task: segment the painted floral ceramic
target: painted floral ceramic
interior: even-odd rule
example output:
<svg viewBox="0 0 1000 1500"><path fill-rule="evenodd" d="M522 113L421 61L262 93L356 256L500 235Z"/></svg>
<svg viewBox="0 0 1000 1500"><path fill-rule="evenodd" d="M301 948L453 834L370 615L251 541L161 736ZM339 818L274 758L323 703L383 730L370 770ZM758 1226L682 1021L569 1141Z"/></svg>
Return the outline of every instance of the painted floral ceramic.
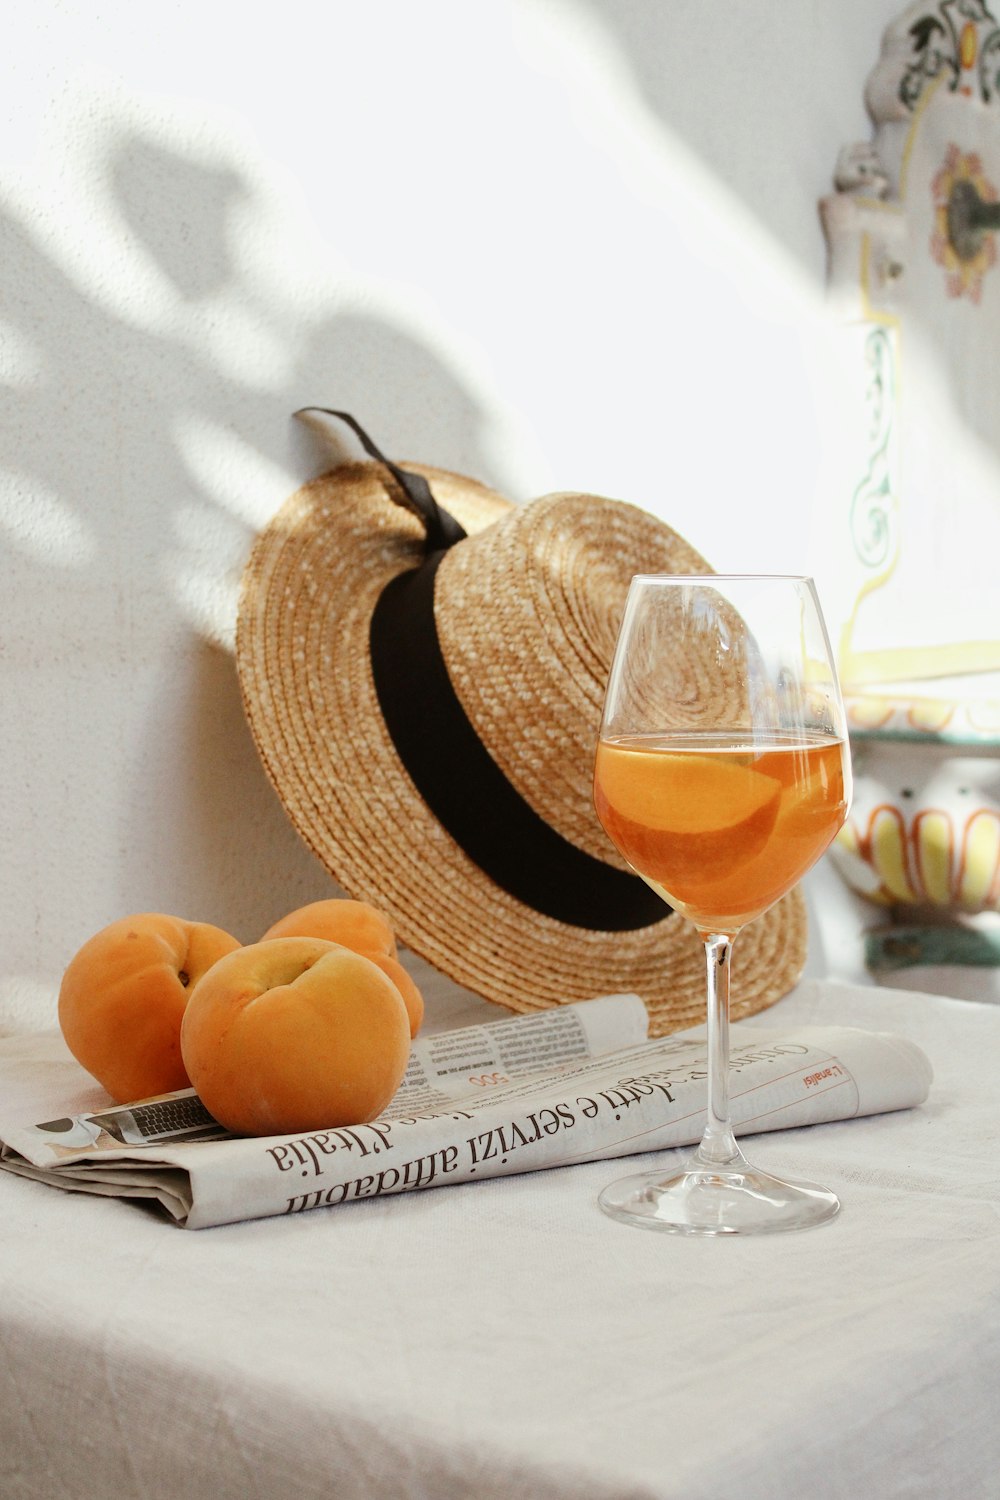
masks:
<svg viewBox="0 0 1000 1500"><path fill-rule="evenodd" d="M854 753L855 787L853 810L830 855L852 888L887 909L877 961L1000 963L1000 942L985 941L1000 907L1000 610L997 606L996 565L1000 550L1000 369L995 358L1000 332L1000 16L996 0L927 0L904 8L883 34L881 53L865 89L873 139L844 149L835 170L835 191L820 204L828 244L830 301L840 327L845 389L860 405L843 407L843 441L833 445L828 546L831 608Z"/></svg>
<svg viewBox="0 0 1000 1500"><path fill-rule="evenodd" d="M848 884L866 898L887 906L910 906L970 914L1000 910L1000 746L991 750L943 743L876 739L854 745L855 789L851 814L830 855Z"/></svg>

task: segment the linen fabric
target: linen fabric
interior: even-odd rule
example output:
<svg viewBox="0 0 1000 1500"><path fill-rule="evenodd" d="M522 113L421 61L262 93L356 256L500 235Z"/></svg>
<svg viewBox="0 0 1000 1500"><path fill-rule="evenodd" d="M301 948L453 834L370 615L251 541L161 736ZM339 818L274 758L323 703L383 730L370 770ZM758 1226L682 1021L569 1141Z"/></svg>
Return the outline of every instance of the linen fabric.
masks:
<svg viewBox="0 0 1000 1500"><path fill-rule="evenodd" d="M858 1495L966 1500L994 1495L1000 1448L995 1409L1000 1361L1000 1226L993 1061L1000 1051L1000 1010L988 1004L810 980L750 1024L854 1025L901 1033L926 1050L936 1072L928 1102L917 1110L755 1137L743 1145L762 1168L823 1181L842 1198L841 1216L819 1229L758 1239L686 1240L628 1228L600 1214L595 1195L612 1177L653 1165L654 1157L577 1166L187 1234L135 1205L61 1192L5 1174L0 1177L0 1488L4 1500L330 1500L499 1500L522 1494L536 1500L855 1500ZM27 1076L28 1038L0 1042L0 1086L6 1107L50 1105L64 1075ZM465 999L446 1024L471 1020L475 1004ZM430 995L429 1025L446 1018Z"/></svg>

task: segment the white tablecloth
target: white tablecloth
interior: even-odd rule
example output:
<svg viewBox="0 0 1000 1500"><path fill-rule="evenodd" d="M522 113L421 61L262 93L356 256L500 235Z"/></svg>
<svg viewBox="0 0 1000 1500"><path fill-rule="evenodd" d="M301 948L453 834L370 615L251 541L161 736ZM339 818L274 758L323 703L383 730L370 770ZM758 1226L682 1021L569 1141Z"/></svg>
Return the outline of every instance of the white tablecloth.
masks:
<svg viewBox="0 0 1000 1500"><path fill-rule="evenodd" d="M769 1170L815 1177L840 1193L844 1210L829 1226L763 1239L686 1240L628 1228L599 1213L595 1194L609 1178L653 1163L649 1156L483 1182L198 1232L182 1231L135 1205L71 1194L0 1172L0 1496L5 1500L442 1500L520 1496L572 1500L786 1500L909 1496L992 1500L1000 1491L1000 1236L995 1069L1000 1053L1000 1008L959 999L833 984L805 987L758 1020L867 1026L906 1034L928 1052L936 1074L928 1104L914 1111L753 1138L748 1154ZM17 1078L17 1038L0 1045L0 1097L9 1096Z"/></svg>

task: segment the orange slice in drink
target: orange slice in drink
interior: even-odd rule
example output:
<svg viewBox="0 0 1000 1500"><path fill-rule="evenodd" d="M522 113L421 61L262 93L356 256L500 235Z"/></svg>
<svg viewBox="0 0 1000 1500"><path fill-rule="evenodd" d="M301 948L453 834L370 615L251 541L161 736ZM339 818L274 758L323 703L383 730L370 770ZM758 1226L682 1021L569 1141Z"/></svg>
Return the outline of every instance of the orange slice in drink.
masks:
<svg viewBox="0 0 1000 1500"><path fill-rule="evenodd" d="M685 903L696 902L698 889L742 868L764 848L774 826L783 792L779 781L752 768L736 751L685 752L602 743L598 751L594 794L599 816L614 843L639 872L656 881L675 899Z"/></svg>

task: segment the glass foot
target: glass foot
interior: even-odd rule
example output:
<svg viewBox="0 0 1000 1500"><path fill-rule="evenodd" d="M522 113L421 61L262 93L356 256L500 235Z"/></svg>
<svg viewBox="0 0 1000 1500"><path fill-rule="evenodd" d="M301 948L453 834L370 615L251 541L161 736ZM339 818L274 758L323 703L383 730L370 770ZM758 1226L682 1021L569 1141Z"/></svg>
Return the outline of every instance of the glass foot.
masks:
<svg viewBox="0 0 1000 1500"><path fill-rule="evenodd" d="M717 1167L689 1166L672 1173L637 1174L614 1182L599 1195L598 1202L604 1213L631 1225L669 1233L694 1235L759 1234L807 1228L826 1222L836 1215L841 1205L834 1193L809 1182L780 1180L741 1161L738 1165Z"/></svg>

